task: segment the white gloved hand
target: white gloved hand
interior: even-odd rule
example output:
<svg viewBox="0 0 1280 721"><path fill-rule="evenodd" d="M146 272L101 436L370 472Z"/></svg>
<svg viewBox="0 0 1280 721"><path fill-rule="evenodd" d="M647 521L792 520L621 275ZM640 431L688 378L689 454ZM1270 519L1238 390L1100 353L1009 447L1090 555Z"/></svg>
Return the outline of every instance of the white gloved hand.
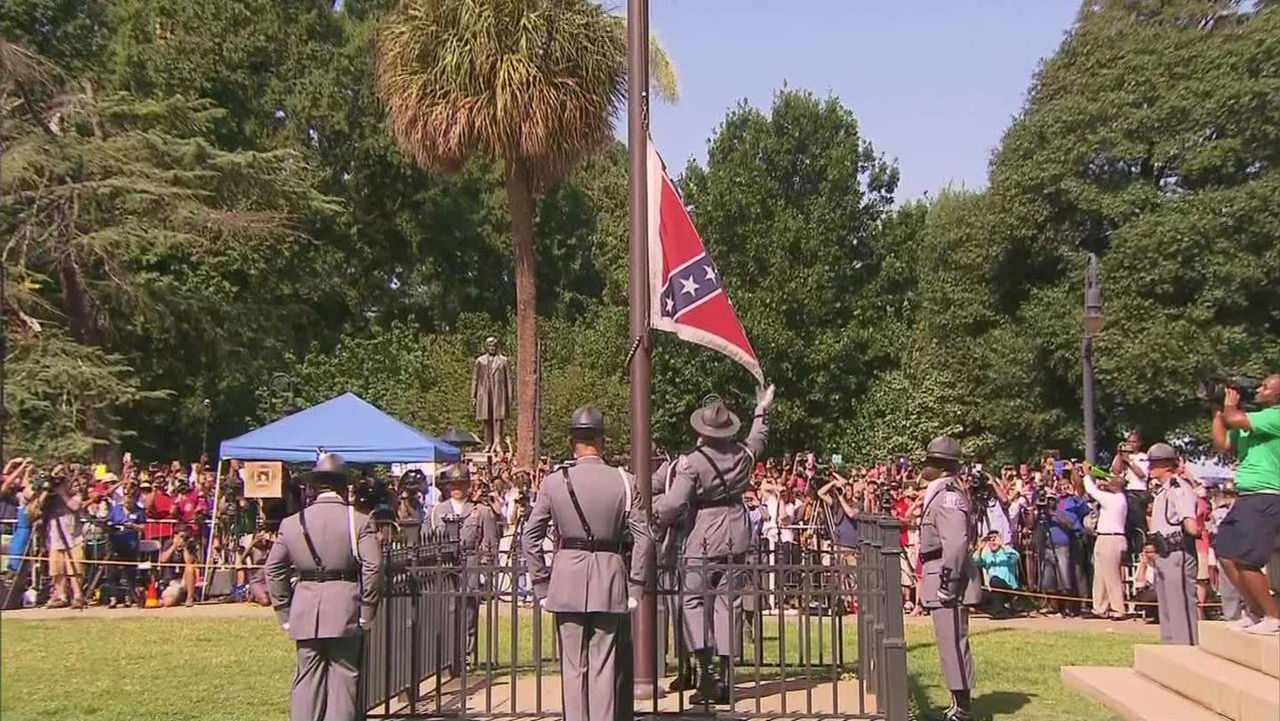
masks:
<svg viewBox="0 0 1280 721"><path fill-rule="evenodd" d="M775 385L771 385L758 387L756 393L756 412L767 412L773 404L775 393Z"/></svg>
<svg viewBox="0 0 1280 721"><path fill-rule="evenodd" d="M633 597L629 597L627 605L628 607L628 611L635 610L638 606L638 600Z"/></svg>
<svg viewBox="0 0 1280 721"><path fill-rule="evenodd" d="M954 601L956 598L945 589L940 587L937 593L938 600L940 604L947 605Z"/></svg>
<svg viewBox="0 0 1280 721"><path fill-rule="evenodd" d="M290 628L289 623L283 623L282 625L282 629L287 632L288 632Z"/></svg>

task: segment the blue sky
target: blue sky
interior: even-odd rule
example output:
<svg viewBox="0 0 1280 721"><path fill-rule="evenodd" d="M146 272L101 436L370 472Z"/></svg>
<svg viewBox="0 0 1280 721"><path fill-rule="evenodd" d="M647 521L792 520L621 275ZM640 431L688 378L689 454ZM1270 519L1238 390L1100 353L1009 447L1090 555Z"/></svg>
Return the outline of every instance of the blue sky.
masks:
<svg viewBox="0 0 1280 721"><path fill-rule="evenodd" d="M950 185L975 189L985 187L990 154L1019 108L1040 59L1054 53L1079 9L1079 0L749 0L651 0L651 28L673 57L681 82L681 101L672 107L656 103L651 111L653 136L669 168L681 169L690 156L705 162L707 142L730 108L742 99L767 110L774 91L784 85L837 97L858 116L863 136L888 158L897 158L902 175L897 198L905 201ZM625 122L619 120L619 135L625 138ZM620 11L625 10L625 0L614 0Z"/></svg>

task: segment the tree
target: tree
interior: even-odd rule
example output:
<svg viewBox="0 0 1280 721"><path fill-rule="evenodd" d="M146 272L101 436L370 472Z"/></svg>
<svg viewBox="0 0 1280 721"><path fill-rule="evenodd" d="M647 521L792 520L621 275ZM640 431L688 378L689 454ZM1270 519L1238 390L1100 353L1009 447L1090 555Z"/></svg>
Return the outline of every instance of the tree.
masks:
<svg viewBox="0 0 1280 721"><path fill-rule="evenodd" d="M839 421L846 419L871 380L874 368L868 363L884 312L873 309L864 293L875 278L883 257L874 240L889 211L897 181L897 167L877 155L872 145L861 136L855 115L835 98L822 99L803 91L779 91L768 113L743 104L730 113L711 142L706 169L690 163L680 181L684 199L725 280L726 287L768 376L778 384L779 400L772 415L775 436L784 447L821 449L833 445L844 432ZM655 356L655 384L659 397L655 422L670 441L687 436L687 415L707 393L719 393L746 407L750 385L740 368L716 355L671 339L660 339Z"/></svg>
<svg viewBox="0 0 1280 721"><path fill-rule="evenodd" d="M270 279L257 274L265 257L288 263L307 242L294 223L301 213L338 213L341 209L315 190L312 171L295 153L224 152L210 145L206 132L221 111L207 102L174 97L148 102L123 93L96 94L88 81L45 106L23 95L0 128L6 154L0 188L9 200L0 216L6 239L6 334L20 343L37 344L19 357L32 366L22 377L32 387L13 397L35 409L60 374L84 397L83 405L44 404L47 414L72 413L74 422L52 416L46 425L54 437L75 424L81 437L102 446L122 437L116 415L127 401L160 398L168 389L150 369L180 365L182 375L197 374L203 360L216 358L231 343L268 325L278 333L285 313L298 323L299 299L274 296ZM125 361L143 368L143 385ZM77 375L66 369L96 358ZM237 295L244 305L226 306L227 295ZM60 438L49 437L45 444L52 448Z"/></svg>
<svg viewBox="0 0 1280 721"><path fill-rule="evenodd" d="M1106 326L1095 346L1102 441L1138 425L1147 438L1205 436L1208 422L1194 394L1198 380L1215 373L1264 372L1280 354L1280 213L1276 206L1280 144L1280 107L1275 101L1280 73L1280 9L1269 3L1099 0L1084 3L1079 18L1058 52L1044 63L1033 83L1026 106L1005 135L993 159L989 191L943 198L931 211L919 256L920 286L912 347L933 346L947 349L921 377L940 377L959 392L944 408L973 451L992 457L1028 457L1047 447L1075 454L1081 446L1080 349L1083 268L1087 251L1102 256Z"/></svg>
<svg viewBox="0 0 1280 721"><path fill-rule="evenodd" d="M457 171L474 155L494 160L502 165L510 218L514 261L517 339L517 462L529 466L534 445L535 361L537 350L535 223L536 198L583 158L610 140L613 118L623 97L626 53L622 23L591 0L550 3L539 0L406 0L387 16L379 34L376 76L379 93L386 105L390 130L398 145L423 167Z"/></svg>

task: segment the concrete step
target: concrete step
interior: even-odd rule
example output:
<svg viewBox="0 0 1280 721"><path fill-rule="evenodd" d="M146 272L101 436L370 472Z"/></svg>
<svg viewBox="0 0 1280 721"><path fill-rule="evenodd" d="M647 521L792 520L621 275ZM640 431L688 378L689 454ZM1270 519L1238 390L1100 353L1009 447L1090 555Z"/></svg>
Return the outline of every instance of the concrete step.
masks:
<svg viewBox="0 0 1280 721"><path fill-rule="evenodd" d="M1223 717L1198 704L1139 674L1133 668L1109 667L1063 667L1060 674L1064 684L1101 703L1125 721L1225 721Z"/></svg>
<svg viewBox="0 0 1280 721"><path fill-rule="evenodd" d="M1280 683L1275 678L1208 652L1195 646L1157 645L1135 646L1135 670L1145 677L1233 721L1275 721L1280 718Z"/></svg>
<svg viewBox="0 0 1280 721"><path fill-rule="evenodd" d="M1199 626L1200 647L1207 652L1268 675L1274 678L1280 679L1280 636L1257 636L1231 629L1231 624L1224 622L1200 621Z"/></svg>

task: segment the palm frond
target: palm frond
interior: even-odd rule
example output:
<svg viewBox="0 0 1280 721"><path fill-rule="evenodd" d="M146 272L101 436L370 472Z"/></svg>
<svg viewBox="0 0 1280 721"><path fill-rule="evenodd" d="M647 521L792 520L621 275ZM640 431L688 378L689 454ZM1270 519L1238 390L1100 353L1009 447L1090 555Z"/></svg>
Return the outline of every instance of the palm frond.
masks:
<svg viewBox="0 0 1280 721"><path fill-rule="evenodd" d="M612 137L612 121L625 96L626 62L625 22L592 0L404 0L385 20L378 34L377 83L395 142L419 164L455 172L473 153L528 168L536 184L543 185L561 177L572 165ZM676 98L675 73L664 51L654 55L662 98Z"/></svg>

